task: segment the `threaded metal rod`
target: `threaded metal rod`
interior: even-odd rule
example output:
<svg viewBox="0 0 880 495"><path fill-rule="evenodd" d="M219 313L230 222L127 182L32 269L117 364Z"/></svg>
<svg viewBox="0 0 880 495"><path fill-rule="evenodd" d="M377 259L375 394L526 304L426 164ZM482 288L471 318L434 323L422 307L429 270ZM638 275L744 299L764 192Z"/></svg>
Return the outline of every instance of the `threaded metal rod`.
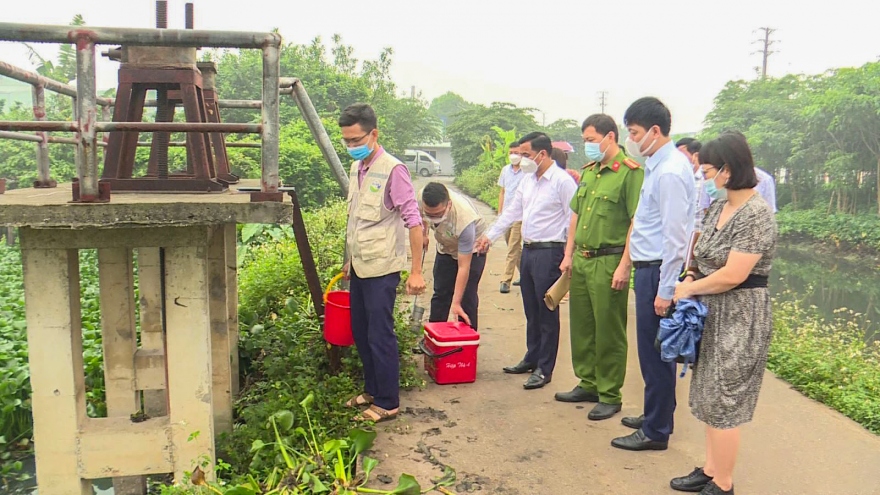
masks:
<svg viewBox="0 0 880 495"><path fill-rule="evenodd" d="M156 0L156 28L163 29L167 29L168 25L167 4L167 0Z"/></svg>
<svg viewBox="0 0 880 495"><path fill-rule="evenodd" d="M190 29L188 30L194 29L194 3L185 3L185 29Z"/></svg>

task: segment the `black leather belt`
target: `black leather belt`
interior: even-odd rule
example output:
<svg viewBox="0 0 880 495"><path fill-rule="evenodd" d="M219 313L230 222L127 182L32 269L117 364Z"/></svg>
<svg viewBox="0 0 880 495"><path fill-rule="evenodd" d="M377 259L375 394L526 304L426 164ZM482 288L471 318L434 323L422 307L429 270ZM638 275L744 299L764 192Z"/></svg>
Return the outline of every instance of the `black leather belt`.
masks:
<svg viewBox="0 0 880 495"><path fill-rule="evenodd" d="M768 287L768 276L764 276L760 275L750 274L745 281L731 290L743 289L758 288L764 288Z"/></svg>
<svg viewBox="0 0 880 495"><path fill-rule="evenodd" d="M616 254L622 254L625 250L624 245L619 247L610 247L602 248L594 250L580 250L579 252L583 257L588 258L592 258Z"/></svg>
<svg viewBox="0 0 880 495"><path fill-rule="evenodd" d="M651 261L634 261L632 265L636 268L645 268L653 266L658 266L662 265L662 260L655 260Z"/></svg>
<svg viewBox="0 0 880 495"><path fill-rule="evenodd" d="M565 242L524 242L522 247L529 249L548 249L561 247L565 247Z"/></svg>

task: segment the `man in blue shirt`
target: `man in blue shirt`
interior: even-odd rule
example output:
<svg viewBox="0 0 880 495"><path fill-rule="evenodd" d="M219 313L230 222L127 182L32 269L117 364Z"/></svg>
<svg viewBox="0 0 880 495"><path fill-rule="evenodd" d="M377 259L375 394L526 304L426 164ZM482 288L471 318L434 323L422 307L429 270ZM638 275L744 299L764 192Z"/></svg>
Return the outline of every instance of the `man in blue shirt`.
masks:
<svg viewBox="0 0 880 495"><path fill-rule="evenodd" d="M671 115L667 107L657 98L645 97L634 102L625 112L624 121L629 133L626 143L627 154L637 157L646 157L645 174L640 200L633 221L629 252L635 272L637 344L641 371L645 383L644 402L644 416L636 418L623 418L622 423L637 430L634 434L614 439L611 446L631 451L666 450L673 427L673 416L676 405L675 394L676 364L663 362L655 346L660 320L671 307L675 287L685 259L689 235L693 228L695 209L695 185L693 169L686 156L677 150L670 138Z"/></svg>

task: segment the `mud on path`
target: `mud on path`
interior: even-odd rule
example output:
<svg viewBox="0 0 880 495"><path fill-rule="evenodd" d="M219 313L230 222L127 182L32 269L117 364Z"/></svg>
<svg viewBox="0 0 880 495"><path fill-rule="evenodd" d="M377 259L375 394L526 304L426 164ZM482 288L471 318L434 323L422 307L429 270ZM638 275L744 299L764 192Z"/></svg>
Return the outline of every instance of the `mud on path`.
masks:
<svg viewBox="0 0 880 495"><path fill-rule="evenodd" d="M689 377L679 381L675 433L666 452L634 453L611 448L610 439L632 432L618 423L621 415L603 422L588 422L586 415L592 405L561 404L553 400L554 392L571 389L576 383L571 367L568 340L568 302L562 304L562 333L556 370L552 382L541 390L527 391L522 388L526 375L505 375L500 368L518 362L525 351L524 318L518 286L505 295L498 292L507 247L502 240L491 249L480 288L481 326L477 381L472 384L439 386L429 381L427 388L403 393L399 420L379 426L379 435L372 455L380 459L375 487L394 487L399 473L411 473L425 485L430 479L442 477L444 464L456 469L458 477L453 492L514 495L549 494L674 494L668 487L669 478L687 473L703 461L703 428L691 415L686 405ZM768 372L754 422L745 427L736 478L737 494L824 495L843 494L880 495L880 482L874 473L880 465L880 439L837 413L800 395ZM629 328L631 346L624 395L623 415L637 415L641 412L643 383L634 346L634 320L631 294ZM424 269L431 294L433 241ZM477 206L490 223L496 217L487 206ZM430 296L422 296L419 303L426 307Z"/></svg>

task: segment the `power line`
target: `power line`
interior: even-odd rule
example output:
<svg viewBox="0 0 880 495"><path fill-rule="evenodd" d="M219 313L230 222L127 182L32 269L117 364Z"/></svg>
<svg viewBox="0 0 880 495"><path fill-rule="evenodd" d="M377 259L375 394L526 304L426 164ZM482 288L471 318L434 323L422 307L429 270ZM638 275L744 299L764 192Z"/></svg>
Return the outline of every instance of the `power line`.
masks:
<svg viewBox="0 0 880 495"><path fill-rule="evenodd" d="M599 104L601 109L601 113L605 114L605 110L607 105L607 99L608 91L603 90L598 92L599 96Z"/></svg>
<svg viewBox="0 0 880 495"><path fill-rule="evenodd" d="M767 27L762 27L754 32L763 32L763 37L758 39L753 42L762 45L761 49L751 54L762 54L762 64L760 68L760 75L762 79L766 79L767 75L767 71L768 59L770 55L778 52L769 48L779 41L771 39L771 35L777 30L775 28ZM756 66L756 72L758 69Z"/></svg>

